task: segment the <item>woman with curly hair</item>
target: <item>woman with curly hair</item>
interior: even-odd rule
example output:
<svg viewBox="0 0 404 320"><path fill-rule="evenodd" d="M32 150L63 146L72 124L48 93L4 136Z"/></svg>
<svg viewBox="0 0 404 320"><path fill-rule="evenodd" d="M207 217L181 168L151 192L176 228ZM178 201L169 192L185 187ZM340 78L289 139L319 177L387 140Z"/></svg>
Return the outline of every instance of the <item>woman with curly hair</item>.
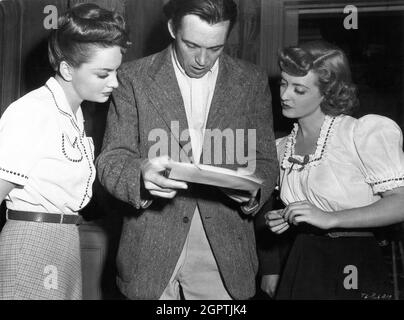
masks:
<svg viewBox="0 0 404 320"><path fill-rule="evenodd" d="M284 49L280 54L281 80L280 91L282 112L285 117L298 120L291 133L277 141L278 156L280 164L280 197L287 208L268 212L266 216L267 223L273 232L280 234L292 228L297 233L279 282L277 293L277 299L391 299L391 291L381 251L373 234L373 228L390 225L404 220L404 161L402 132L396 123L383 116L369 115L356 119L349 115L358 104L357 91L352 81L347 58L341 49L322 40Z"/></svg>
<svg viewBox="0 0 404 320"><path fill-rule="evenodd" d="M122 61L122 55L129 42L123 18L117 14L101 8L94 4L82 4L72 8L58 20L58 28L52 31L49 41L49 59L55 73L42 87L30 92L10 105L0 119L0 201L7 200L7 221L0 235L0 300L45 299L82 299L82 283L78 225L80 221L80 212L92 198L92 184L95 178L93 146L91 138L86 136L83 115L80 104L85 100L103 103L107 101L112 91L119 85L115 74Z"/></svg>

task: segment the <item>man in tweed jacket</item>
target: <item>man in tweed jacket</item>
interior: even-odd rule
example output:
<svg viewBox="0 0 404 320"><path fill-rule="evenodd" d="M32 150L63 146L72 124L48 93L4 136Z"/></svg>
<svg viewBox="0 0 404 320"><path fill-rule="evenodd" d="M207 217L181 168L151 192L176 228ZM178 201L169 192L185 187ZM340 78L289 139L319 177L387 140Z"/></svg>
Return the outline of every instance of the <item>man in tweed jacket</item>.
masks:
<svg viewBox="0 0 404 320"><path fill-rule="evenodd" d="M266 75L253 65L230 57L221 51L237 15L237 7L232 0L171 0L165 8L169 19L169 29L174 41L173 45L154 55L122 65L118 75L120 85L113 95L108 117L102 152L97 160L99 180L111 194L134 207L132 215L125 217L117 260L118 268L118 284L123 294L130 299L180 299L180 286L186 299L248 299L255 294L255 278L258 267L252 217L269 197L275 184L278 170L272 123L271 99ZM256 139L242 143L254 164L255 174L265 181L257 195L241 196L230 190L220 190L216 187L171 180L164 173L179 151L181 160L206 163L206 152L223 154L221 166L236 169L241 166L234 155L233 145L225 143L209 145L213 150L207 150L205 142L196 134L204 129L235 132L254 130ZM163 134L157 140L156 133L168 132L169 142L164 144ZM182 138L188 128L190 133L190 144ZM158 154L154 154L157 142L163 143Z"/></svg>

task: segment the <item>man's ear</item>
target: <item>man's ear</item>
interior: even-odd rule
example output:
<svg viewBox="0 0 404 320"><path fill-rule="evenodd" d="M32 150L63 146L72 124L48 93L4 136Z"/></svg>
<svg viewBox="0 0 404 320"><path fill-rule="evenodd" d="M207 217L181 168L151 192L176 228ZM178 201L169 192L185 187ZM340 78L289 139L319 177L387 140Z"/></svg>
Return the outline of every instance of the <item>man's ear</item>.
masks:
<svg viewBox="0 0 404 320"><path fill-rule="evenodd" d="M72 68L66 61L62 61L60 64L59 68L59 72L62 77L65 81L70 82L72 79Z"/></svg>
<svg viewBox="0 0 404 320"><path fill-rule="evenodd" d="M175 32L175 30L172 19L170 19L167 24L168 24L168 29L170 34L173 39L176 39Z"/></svg>

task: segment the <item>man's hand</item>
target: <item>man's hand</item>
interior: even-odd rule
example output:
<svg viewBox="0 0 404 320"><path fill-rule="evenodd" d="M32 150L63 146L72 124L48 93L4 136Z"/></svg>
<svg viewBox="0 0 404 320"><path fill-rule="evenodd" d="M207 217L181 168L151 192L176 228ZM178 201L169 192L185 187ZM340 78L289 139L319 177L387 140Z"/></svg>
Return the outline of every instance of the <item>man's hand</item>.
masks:
<svg viewBox="0 0 404 320"><path fill-rule="evenodd" d="M166 177L164 175L166 171L171 169L170 165L173 161L167 156L163 156L161 157L157 157L152 159L148 159L144 161L141 167L141 170L145 188L149 191L151 195L158 197L169 199L174 198L177 193L177 189L187 189L188 187L186 183L182 181L173 180Z"/></svg>
<svg viewBox="0 0 404 320"><path fill-rule="evenodd" d="M242 190L238 190L226 188L220 188L228 197L237 202L241 204L242 203L247 203L253 197L257 194L257 191L253 192L244 191Z"/></svg>
<svg viewBox="0 0 404 320"><path fill-rule="evenodd" d="M241 210L245 215L255 214L259 205L259 201L256 199L259 189L252 191L247 191L239 190L224 188L220 188L228 197L240 204L241 204Z"/></svg>
<svg viewBox="0 0 404 320"><path fill-rule="evenodd" d="M261 280L261 284L260 287L262 291L266 293L269 297L274 298L279 279L279 275L277 274L272 274L268 275L263 275Z"/></svg>
<svg viewBox="0 0 404 320"><path fill-rule="evenodd" d="M248 202L257 195L259 189L252 191L237 190L233 189L225 188L220 188L228 197L237 202L241 204L242 203L246 203ZM241 175L245 175L248 176L252 175L252 173L244 168L242 167L241 167L237 169L237 173Z"/></svg>

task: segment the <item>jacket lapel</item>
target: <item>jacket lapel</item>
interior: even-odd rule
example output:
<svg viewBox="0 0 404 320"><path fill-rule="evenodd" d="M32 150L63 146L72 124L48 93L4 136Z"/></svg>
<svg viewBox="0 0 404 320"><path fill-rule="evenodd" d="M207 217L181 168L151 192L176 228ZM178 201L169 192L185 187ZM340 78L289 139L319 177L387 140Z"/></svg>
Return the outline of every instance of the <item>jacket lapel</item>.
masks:
<svg viewBox="0 0 404 320"><path fill-rule="evenodd" d="M155 59L149 72L149 78L145 81L147 81L146 93L152 102L153 106L163 119L171 133L182 148L188 141L180 141L180 135L183 130L188 128L186 113L183 101L174 70L171 59L171 47L168 47L166 50L156 55ZM179 124L179 128L172 130L175 123Z"/></svg>
<svg viewBox="0 0 404 320"><path fill-rule="evenodd" d="M182 149L190 140L181 141L180 136L182 131L189 128L187 120L185 108L172 63L171 56L171 47L168 48L155 56L155 60L150 68L149 75L147 82L146 93L152 102L153 106L160 115L166 124L172 135L177 141ZM223 130L227 128L233 114L237 111L239 98L243 90L243 76L240 68L234 65L224 53L220 58L219 65L219 72L211 105L206 126L206 129L213 129L217 128ZM179 123L179 130L172 130L173 123Z"/></svg>
<svg viewBox="0 0 404 320"><path fill-rule="evenodd" d="M235 120L240 114L240 109L245 107L239 102L243 99L242 94L245 94L245 78L241 70L237 65L233 63L227 55L223 54L220 59L219 64L219 72L206 126L206 129L214 130L217 129L223 131L228 128L232 128ZM210 155L215 155L215 152L222 152L222 157L226 152L226 148L222 144L222 150L216 150L217 144L216 147L205 133L204 150L208 150L205 148L210 148ZM201 154L201 162L207 164L213 164L213 159L206 159L210 163L205 163L205 155Z"/></svg>
<svg viewBox="0 0 404 320"><path fill-rule="evenodd" d="M227 55L223 54L220 59L219 64L219 72L213 97L206 126L207 129L213 129L217 128L222 129L226 129L231 117L237 111L239 98L243 90L243 75L240 68L231 63Z"/></svg>

